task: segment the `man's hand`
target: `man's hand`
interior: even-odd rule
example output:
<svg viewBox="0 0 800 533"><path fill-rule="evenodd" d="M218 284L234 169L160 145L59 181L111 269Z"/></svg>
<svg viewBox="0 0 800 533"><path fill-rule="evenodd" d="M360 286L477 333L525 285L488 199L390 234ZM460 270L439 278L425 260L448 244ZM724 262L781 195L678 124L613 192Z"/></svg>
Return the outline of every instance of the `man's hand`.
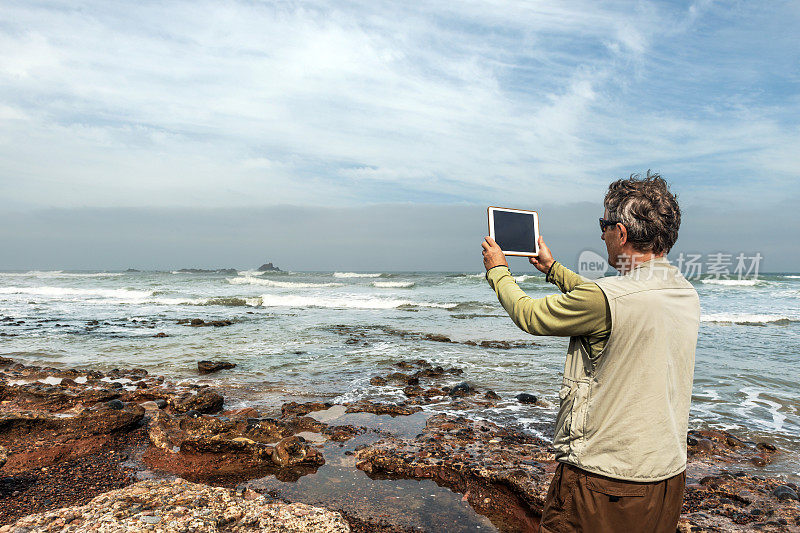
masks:
<svg viewBox="0 0 800 533"><path fill-rule="evenodd" d="M545 243L541 234L538 239L539 252L537 257L529 257L529 262L542 273L547 274L552 266L554 262L551 251L550 250Z"/></svg>
<svg viewBox="0 0 800 533"><path fill-rule="evenodd" d="M487 271L496 266L509 266L503 252L497 243L490 236L486 236L484 242L480 243L483 249L483 259L484 265Z"/></svg>

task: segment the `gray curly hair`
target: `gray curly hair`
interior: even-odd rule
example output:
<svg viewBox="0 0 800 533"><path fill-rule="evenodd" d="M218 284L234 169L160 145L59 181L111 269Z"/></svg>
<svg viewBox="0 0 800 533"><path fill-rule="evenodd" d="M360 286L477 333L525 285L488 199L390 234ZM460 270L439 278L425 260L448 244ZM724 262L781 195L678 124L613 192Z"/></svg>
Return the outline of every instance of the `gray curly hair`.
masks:
<svg viewBox="0 0 800 533"><path fill-rule="evenodd" d="M668 253L677 240L681 219L681 214L676 195L670 192L667 182L657 173L652 173L649 169L644 178L639 174L633 174L627 179L620 179L610 184L604 200L604 205L608 212L608 218L623 224L627 230L628 240L636 250L658 254Z"/></svg>

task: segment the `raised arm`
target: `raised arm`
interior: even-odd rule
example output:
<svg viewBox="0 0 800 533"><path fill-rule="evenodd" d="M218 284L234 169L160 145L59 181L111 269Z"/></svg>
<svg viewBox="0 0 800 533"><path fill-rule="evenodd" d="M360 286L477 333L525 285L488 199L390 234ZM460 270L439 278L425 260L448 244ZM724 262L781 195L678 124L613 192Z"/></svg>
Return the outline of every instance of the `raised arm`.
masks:
<svg viewBox="0 0 800 533"><path fill-rule="evenodd" d="M487 236L482 244L484 264L487 270L486 277L490 285L495 291L502 305L517 326L528 333L535 335L570 336L602 336L610 333L611 321L605 296L597 285L586 280L554 261L551 254L542 237L539 240L539 255L529 260L539 270L546 273L548 280L557 284L564 294L537 299L532 299L518 286L510 272L503 252L493 239Z"/></svg>
<svg viewBox="0 0 800 533"><path fill-rule="evenodd" d="M591 283L591 281L572 271L555 260L546 275L546 281L554 284L560 289L562 293L567 293L573 290L580 285L587 283Z"/></svg>
<svg viewBox="0 0 800 533"><path fill-rule="evenodd" d="M507 266L497 266L487 271L487 280L496 293L501 304L515 324L522 330L534 335L561 336L594 336L607 334L610 330L611 325L605 297L600 288L594 283L582 283L569 292L561 295L554 295L536 299L530 297L517 285Z"/></svg>

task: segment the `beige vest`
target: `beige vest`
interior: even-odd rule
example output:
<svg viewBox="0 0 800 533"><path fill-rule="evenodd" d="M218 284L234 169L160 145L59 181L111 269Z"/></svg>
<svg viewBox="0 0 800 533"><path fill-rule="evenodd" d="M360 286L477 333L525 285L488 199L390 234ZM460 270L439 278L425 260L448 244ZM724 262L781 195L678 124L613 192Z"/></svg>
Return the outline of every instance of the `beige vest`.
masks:
<svg viewBox="0 0 800 533"><path fill-rule="evenodd" d="M603 278L595 281L607 298L612 320L611 334L603 351L590 357L578 337L571 338L565 366L554 440L557 459L592 472L619 479L635 481L659 481L685 470L688 418L691 399L695 352L700 316L699 299L693 286L664 258L657 258L635 267L628 275Z"/></svg>

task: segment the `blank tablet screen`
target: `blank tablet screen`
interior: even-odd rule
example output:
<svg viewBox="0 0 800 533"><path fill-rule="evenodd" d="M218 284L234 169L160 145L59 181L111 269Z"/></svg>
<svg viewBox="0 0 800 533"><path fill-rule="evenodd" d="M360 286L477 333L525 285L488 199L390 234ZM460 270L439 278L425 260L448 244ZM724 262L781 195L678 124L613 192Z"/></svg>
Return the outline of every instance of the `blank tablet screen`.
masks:
<svg viewBox="0 0 800 533"><path fill-rule="evenodd" d="M526 252L535 253L534 218L533 213L521 213L493 210L495 240L503 251Z"/></svg>

